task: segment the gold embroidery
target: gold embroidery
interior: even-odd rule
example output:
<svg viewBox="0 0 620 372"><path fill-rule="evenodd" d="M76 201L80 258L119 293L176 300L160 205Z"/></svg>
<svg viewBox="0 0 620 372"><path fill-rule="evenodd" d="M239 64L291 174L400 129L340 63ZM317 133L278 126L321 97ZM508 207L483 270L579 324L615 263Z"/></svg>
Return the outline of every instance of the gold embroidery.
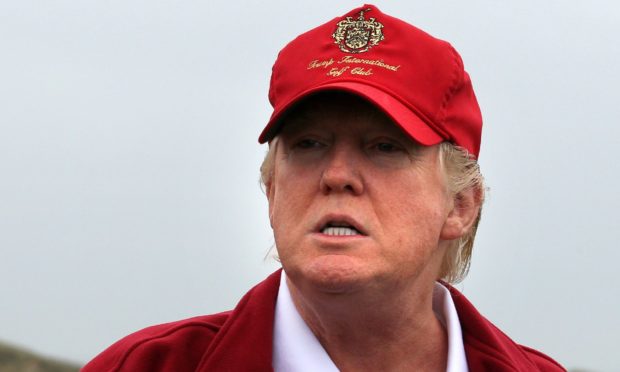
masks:
<svg viewBox="0 0 620 372"><path fill-rule="evenodd" d="M351 17L347 17L343 20L337 23L337 28L332 35L335 42L344 53L360 53L368 51L372 47L376 45L385 38L382 31L384 26L373 18L368 20L364 19L364 14L372 9L361 10L357 19L355 20Z"/></svg>
<svg viewBox="0 0 620 372"><path fill-rule="evenodd" d="M307 69L321 68L326 68L334 63L333 57L328 60L322 60L324 61L315 60L311 61L308 66Z"/></svg>
<svg viewBox="0 0 620 372"><path fill-rule="evenodd" d="M359 75L368 76L373 74L371 68L365 69L360 67L356 67L351 70L351 74L355 75Z"/></svg>
<svg viewBox="0 0 620 372"><path fill-rule="evenodd" d="M385 63L383 60L365 59L358 58L351 56L343 56L341 60L337 62L340 64L345 63L366 64L373 65L387 69L393 71L397 71L400 67L400 65L396 65L396 66Z"/></svg>
<svg viewBox="0 0 620 372"><path fill-rule="evenodd" d="M336 77L340 76L346 71L349 69L349 65L345 67L339 68L335 67L330 70L327 74L328 76L332 76Z"/></svg>

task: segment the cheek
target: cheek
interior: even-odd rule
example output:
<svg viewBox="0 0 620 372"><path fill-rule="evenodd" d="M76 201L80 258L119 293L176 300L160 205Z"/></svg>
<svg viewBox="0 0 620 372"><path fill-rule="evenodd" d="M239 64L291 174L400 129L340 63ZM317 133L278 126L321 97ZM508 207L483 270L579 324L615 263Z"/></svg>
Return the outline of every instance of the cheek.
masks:
<svg viewBox="0 0 620 372"><path fill-rule="evenodd" d="M270 196L269 202L270 218L277 247L293 244L308 227L306 221L312 202L311 186L307 179L298 175L293 175L288 172L282 172L274 175L273 192Z"/></svg>
<svg viewBox="0 0 620 372"><path fill-rule="evenodd" d="M292 157L282 153L276 161L273 178L274 192L273 198L276 206L282 210L292 209L291 212L295 212L295 206L307 204L312 200L308 200L310 195L315 195L318 190L320 175L320 171L319 167L298 164L290 159Z"/></svg>
<svg viewBox="0 0 620 372"><path fill-rule="evenodd" d="M273 217L279 219L278 222L284 223L288 221L283 216L294 215L303 211L303 206L309 202L307 196L309 187L306 183L302 182L300 178L288 177L286 182L278 182L278 179L274 184L274 191L273 196L270 201L270 209L272 207Z"/></svg>
<svg viewBox="0 0 620 372"><path fill-rule="evenodd" d="M414 183L410 182L405 185L386 185L390 191L382 193L376 206L377 217L389 239L405 246L431 247L437 244L442 228L447 216L446 199L444 194L431 190L439 190L436 185L425 185L420 182Z"/></svg>

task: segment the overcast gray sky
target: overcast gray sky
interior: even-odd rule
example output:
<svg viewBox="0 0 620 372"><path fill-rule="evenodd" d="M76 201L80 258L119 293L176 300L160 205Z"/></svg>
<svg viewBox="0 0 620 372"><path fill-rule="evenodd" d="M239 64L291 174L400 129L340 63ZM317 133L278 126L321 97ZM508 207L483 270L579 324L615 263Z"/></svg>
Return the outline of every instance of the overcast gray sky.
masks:
<svg viewBox="0 0 620 372"><path fill-rule="evenodd" d="M295 36L363 3L348 1L269 1L253 2L93 0L67 1L0 0L0 338L54 356L84 363L117 339L144 326L232 308L245 291L279 266L264 256L273 242L266 212L266 200L258 185L258 169L265 150L255 140L270 114L267 96L270 69L278 51ZM539 348L569 367L585 367L600 371L619 371L617 353L620 309L617 241L620 179L617 152L620 135L620 42L620 6L614 1L413 1L375 1L383 11L408 21L453 44L460 51L473 80L485 120L480 160L490 191L477 240L470 276L459 287L487 317L519 342Z"/></svg>

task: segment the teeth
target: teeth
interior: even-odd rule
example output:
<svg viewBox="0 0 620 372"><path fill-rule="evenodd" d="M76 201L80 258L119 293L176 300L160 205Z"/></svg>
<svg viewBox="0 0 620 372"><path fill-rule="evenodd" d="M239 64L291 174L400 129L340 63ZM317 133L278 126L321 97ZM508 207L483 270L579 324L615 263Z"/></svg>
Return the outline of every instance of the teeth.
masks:
<svg viewBox="0 0 620 372"><path fill-rule="evenodd" d="M344 236L359 235L359 232L353 228L347 227L326 227L321 231L323 234L337 236Z"/></svg>

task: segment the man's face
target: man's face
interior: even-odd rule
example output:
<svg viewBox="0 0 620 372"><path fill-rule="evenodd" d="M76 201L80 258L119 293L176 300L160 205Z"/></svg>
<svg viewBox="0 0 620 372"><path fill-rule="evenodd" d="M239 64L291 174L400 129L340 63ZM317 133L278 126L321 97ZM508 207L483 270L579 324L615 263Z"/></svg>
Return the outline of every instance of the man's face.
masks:
<svg viewBox="0 0 620 372"><path fill-rule="evenodd" d="M453 238L446 223L453 206L439 163L438 146L427 147L416 144L386 117L369 104L357 98L338 95L311 99L300 106L287 119L279 137L276 153L274 174L268 190L270 218L280 259L287 274L296 285L324 292L340 293L374 288L380 290L408 283L422 275L436 279L444 252L442 241Z"/></svg>

